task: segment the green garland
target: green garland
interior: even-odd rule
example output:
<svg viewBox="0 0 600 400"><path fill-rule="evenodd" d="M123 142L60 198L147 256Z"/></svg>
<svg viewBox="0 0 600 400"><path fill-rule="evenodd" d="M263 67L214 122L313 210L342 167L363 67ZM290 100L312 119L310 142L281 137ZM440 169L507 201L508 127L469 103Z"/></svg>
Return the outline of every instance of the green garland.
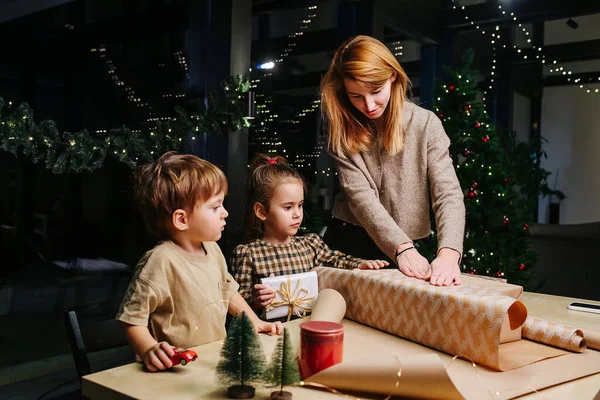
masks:
<svg viewBox="0 0 600 400"><path fill-rule="evenodd" d="M74 133L59 131L55 122L51 120L45 120L38 124L34 121L34 113L28 104L22 103L13 110L6 110L4 101L0 96L0 148L12 154L16 157L25 156L35 163L44 163L46 168L56 174L90 171L100 168L109 156L115 158L131 167L153 161L166 151L179 149L184 141L193 140L193 133L222 133L251 126L245 115L246 105L245 93L250 89L250 83L238 75L222 83L222 91L211 91L208 96L208 107L202 105L200 110L189 115L180 107L175 108L176 115L173 121L157 121L155 128L146 132L133 131L125 126L110 129L105 133L90 133L87 129Z"/></svg>

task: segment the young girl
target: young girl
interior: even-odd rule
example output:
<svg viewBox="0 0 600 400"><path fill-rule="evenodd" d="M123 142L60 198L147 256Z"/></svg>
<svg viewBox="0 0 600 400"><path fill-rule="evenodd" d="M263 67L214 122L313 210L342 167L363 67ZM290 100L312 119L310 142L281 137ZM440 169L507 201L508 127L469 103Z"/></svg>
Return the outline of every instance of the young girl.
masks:
<svg viewBox="0 0 600 400"><path fill-rule="evenodd" d="M303 236L295 236L302 222L305 184L299 173L289 166L284 158L280 156L270 157L260 153L254 159L250 168L249 191L247 207L247 230L249 239L253 239L247 244L237 246L233 252L231 267L235 279L240 285L239 292L257 312L261 311L275 299L275 291L266 285L259 283L261 278L307 272L314 267L323 265L349 269L357 268L364 269L377 269L387 266L389 262L378 260L368 261L352 257L330 249L316 233Z"/></svg>

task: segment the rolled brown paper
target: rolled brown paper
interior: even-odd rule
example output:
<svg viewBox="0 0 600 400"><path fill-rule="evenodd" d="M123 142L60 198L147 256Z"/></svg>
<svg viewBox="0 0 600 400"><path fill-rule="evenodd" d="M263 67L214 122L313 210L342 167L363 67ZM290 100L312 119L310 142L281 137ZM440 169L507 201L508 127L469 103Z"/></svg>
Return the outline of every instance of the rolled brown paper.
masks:
<svg viewBox="0 0 600 400"><path fill-rule="evenodd" d="M346 302L340 293L333 289L324 289L320 291L313 307L310 319L312 321L318 321L341 322L345 315L346 311Z"/></svg>
<svg viewBox="0 0 600 400"><path fill-rule="evenodd" d="M591 330L584 329L583 333L587 344L587 347L590 348L600 351L600 332Z"/></svg>
<svg viewBox="0 0 600 400"><path fill-rule="evenodd" d="M583 332L579 329L561 324L532 317L528 317L523 325L522 332L523 338L535 341L566 350L581 353L586 349L586 340L584 339Z"/></svg>
<svg viewBox="0 0 600 400"><path fill-rule="evenodd" d="M308 383L315 383L342 391L374 393L385 395L402 396L408 398L422 398L452 400L456 400L464 398L453 383L440 359L435 353L421 355L417 357L399 357L386 354L380 354L364 359L354 359L337 364L314 375L304 380Z"/></svg>

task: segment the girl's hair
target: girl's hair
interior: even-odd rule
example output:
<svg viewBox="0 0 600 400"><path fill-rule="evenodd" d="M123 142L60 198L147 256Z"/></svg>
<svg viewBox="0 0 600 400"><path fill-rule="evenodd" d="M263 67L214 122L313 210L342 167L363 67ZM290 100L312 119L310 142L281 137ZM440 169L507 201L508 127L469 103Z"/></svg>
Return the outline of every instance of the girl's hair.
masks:
<svg viewBox="0 0 600 400"><path fill-rule="evenodd" d="M336 51L328 70L321 80L320 89L322 111L328 124L328 149L334 154L344 157L360 152L368 151L376 136L373 122L353 106L345 90L344 79L352 79L369 88L379 89L391 78L395 76L395 80L391 84L390 99L385 112L381 118L385 118L385 126L382 136L382 143L388 154L394 155L402 151L404 144L404 132L402 124L403 109L410 83L407 75L394 56L386 46L375 38L359 35L343 43Z"/></svg>
<svg viewBox="0 0 600 400"><path fill-rule="evenodd" d="M254 204L259 203L269 212L270 201L280 185L287 183L297 183L303 186L303 192L307 188L304 180L300 174L288 164L284 157L277 155L272 157L265 154L256 154L251 162L248 181L248 192L246 210L246 238L249 241L262 237L264 232L263 221L256 216L254 209Z"/></svg>
<svg viewBox="0 0 600 400"><path fill-rule="evenodd" d="M139 167L136 172L135 196L146 225L149 231L159 239L166 239L172 237L172 215L175 210L182 209L192 213L195 206L203 203L215 195L227 192L228 187L225 175L218 167L211 163L189 154L181 154L171 151L162 155L156 162Z"/></svg>

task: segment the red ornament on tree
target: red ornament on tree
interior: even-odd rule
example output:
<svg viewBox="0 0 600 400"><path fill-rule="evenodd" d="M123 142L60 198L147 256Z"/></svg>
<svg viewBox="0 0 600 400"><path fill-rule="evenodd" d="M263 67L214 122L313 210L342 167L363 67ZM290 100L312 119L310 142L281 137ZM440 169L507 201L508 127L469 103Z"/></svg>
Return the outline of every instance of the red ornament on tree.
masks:
<svg viewBox="0 0 600 400"><path fill-rule="evenodd" d="M475 122L474 127L476 128L480 128L481 125L480 122Z"/></svg>
<svg viewBox="0 0 600 400"><path fill-rule="evenodd" d="M525 265L522 263L521 263L518 268L519 268L520 272L521 271L525 270Z"/></svg>
<svg viewBox="0 0 600 400"><path fill-rule="evenodd" d="M473 198L477 196L477 191L472 189L467 193L467 195L469 198Z"/></svg>
<svg viewBox="0 0 600 400"><path fill-rule="evenodd" d="M508 178L504 178L504 183L509 183L510 182L510 178L506 177Z"/></svg>
<svg viewBox="0 0 600 400"><path fill-rule="evenodd" d="M438 114L438 115L441 120L443 118L443 114L441 113Z"/></svg>
<svg viewBox="0 0 600 400"><path fill-rule="evenodd" d="M526 223L523 224L523 229L526 230L529 228L529 225Z"/></svg>
<svg viewBox="0 0 600 400"><path fill-rule="evenodd" d="M504 216L503 222L505 226L509 224L510 221L508 217Z"/></svg>
<svg viewBox="0 0 600 400"><path fill-rule="evenodd" d="M449 87L448 87L450 91L454 91L456 87L453 85L449 85Z"/></svg>
<svg viewBox="0 0 600 400"><path fill-rule="evenodd" d="M482 137L482 141L486 143L490 140L490 139L489 135L485 135L487 136Z"/></svg>
<svg viewBox="0 0 600 400"><path fill-rule="evenodd" d="M470 152L469 150L465 149L465 151L463 153L464 156L467 157L469 156Z"/></svg>
<svg viewBox="0 0 600 400"><path fill-rule="evenodd" d="M472 109L472 105L470 104L466 104L465 107L466 110L469 111Z"/></svg>
<svg viewBox="0 0 600 400"><path fill-rule="evenodd" d="M478 186L477 182L473 182L472 187L472 189L476 189Z"/></svg>

